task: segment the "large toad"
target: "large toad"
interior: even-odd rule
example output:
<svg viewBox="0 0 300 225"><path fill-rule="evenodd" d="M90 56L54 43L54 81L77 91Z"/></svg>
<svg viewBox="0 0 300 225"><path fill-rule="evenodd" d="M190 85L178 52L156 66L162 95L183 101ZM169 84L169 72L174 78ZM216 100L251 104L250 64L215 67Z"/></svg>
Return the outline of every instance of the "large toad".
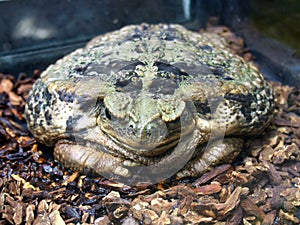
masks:
<svg viewBox="0 0 300 225"><path fill-rule="evenodd" d="M215 34L207 33L194 33L179 25L153 25L143 24L123 27L125 28L94 38L85 48L77 50L59 60L44 71L33 87L26 104L26 117L29 128L39 142L54 147L54 154L57 160L67 167L87 173L107 175L111 174L120 177L129 177L133 175L168 176L176 173L177 178L188 176L196 176L210 169L215 165L234 160L242 149L244 136L260 133L269 124L273 110L273 96L270 88L256 68L231 52L224 40Z"/></svg>

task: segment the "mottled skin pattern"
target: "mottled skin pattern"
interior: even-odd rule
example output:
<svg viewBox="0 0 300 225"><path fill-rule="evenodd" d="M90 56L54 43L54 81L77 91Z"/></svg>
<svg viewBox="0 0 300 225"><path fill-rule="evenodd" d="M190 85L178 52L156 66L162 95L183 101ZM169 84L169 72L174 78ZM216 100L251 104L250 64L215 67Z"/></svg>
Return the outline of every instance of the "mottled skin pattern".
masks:
<svg viewBox="0 0 300 225"><path fill-rule="evenodd" d="M178 25L153 25L144 24L136 26L128 26L116 31L94 38L84 49L79 49L59 60L44 71L33 87L27 102L26 117L30 129L39 142L55 147L54 154L57 160L67 167L87 173L110 174L126 177L131 175L131 168L143 165L160 165L159 169L150 171L157 174L167 171L170 166L175 167L182 156L195 149L191 160L176 174L178 178L189 176L196 176L223 162L231 162L241 151L243 144L243 136L258 134L268 125L272 117L273 107L273 94L256 67L248 63L230 51L225 40L215 34L207 33L194 33ZM212 140L209 147L204 148L212 133L222 136L222 131L225 136L224 140Z"/></svg>

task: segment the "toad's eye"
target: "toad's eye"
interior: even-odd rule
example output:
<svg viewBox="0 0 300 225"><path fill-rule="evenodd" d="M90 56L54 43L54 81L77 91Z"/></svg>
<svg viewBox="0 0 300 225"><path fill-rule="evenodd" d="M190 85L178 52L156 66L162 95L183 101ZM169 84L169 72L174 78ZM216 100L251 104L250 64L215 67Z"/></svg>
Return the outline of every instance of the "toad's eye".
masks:
<svg viewBox="0 0 300 225"><path fill-rule="evenodd" d="M108 120L112 120L112 116L108 109L106 107L105 112L105 116Z"/></svg>

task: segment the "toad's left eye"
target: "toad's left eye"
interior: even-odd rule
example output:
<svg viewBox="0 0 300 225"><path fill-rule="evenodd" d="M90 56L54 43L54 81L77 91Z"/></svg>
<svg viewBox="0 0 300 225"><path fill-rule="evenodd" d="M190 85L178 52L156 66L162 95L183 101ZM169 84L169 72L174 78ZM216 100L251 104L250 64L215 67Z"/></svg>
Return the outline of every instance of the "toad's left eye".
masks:
<svg viewBox="0 0 300 225"><path fill-rule="evenodd" d="M112 116L108 109L106 107L105 112L105 117L109 120L113 119L112 118Z"/></svg>

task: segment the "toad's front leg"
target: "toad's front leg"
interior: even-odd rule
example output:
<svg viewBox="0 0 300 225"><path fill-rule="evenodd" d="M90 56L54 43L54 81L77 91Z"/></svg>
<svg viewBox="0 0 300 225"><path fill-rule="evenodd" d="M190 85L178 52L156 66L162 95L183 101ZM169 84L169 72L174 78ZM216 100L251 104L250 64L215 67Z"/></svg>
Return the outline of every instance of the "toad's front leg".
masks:
<svg viewBox="0 0 300 225"><path fill-rule="evenodd" d="M216 140L211 143L207 146L200 146L198 150L199 154L197 155L195 159L190 162L180 171L175 175L179 179L185 177L191 176L191 177L199 175L210 170L215 166L219 164L226 163L230 163L237 157L241 150L243 146L243 139L239 138L235 138L225 138L221 140Z"/></svg>
<svg viewBox="0 0 300 225"><path fill-rule="evenodd" d="M102 151L98 151L91 147L86 146L66 140L59 140L55 146L54 151L54 155L57 160L64 166L73 170L82 172L86 174L96 174L107 175L111 176L113 174L119 175L123 177L130 177L130 172L124 166L125 160L121 158L113 156L110 154Z"/></svg>

